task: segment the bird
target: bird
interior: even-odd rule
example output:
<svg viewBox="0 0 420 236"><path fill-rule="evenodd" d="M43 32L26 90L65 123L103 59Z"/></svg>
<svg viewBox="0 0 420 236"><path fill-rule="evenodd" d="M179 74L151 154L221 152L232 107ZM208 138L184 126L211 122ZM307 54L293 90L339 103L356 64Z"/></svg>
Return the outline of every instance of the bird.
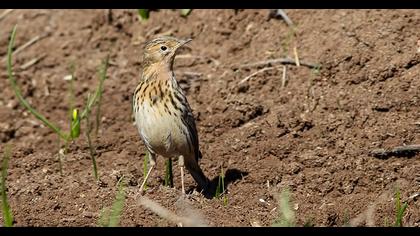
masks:
<svg viewBox="0 0 420 236"><path fill-rule="evenodd" d="M162 36L147 42L144 47L141 78L139 84L136 86L133 97L133 109L135 122L140 136L146 148L149 155L149 163L150 167L140 187L141 194L145 185L156 163L156 158L158 155L166 158L178 158L178 165L180 166L181 176L182 193L185 194L184 177L184 166L204 193L209 187L209 180L205 175L199 165L199 160L203 157L199 147L199 139L194 117L186 96L176 80L173 68L174 60L179 48L190 42L193 39L180 39L169 36Z"/></svg>

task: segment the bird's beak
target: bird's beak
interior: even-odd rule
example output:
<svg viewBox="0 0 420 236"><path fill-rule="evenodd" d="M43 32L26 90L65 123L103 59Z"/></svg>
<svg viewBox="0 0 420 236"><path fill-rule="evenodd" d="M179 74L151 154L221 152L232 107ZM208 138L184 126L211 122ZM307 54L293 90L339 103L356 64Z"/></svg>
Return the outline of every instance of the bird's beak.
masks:
<svg viewBox="0 0 420 236"><path fill-rule="evenodd" d="M186 44L190 42L191 41L193 40L191 39L186 39L184 40L179 40L179 44L178 44L177 48L181 47Z"/></svg>

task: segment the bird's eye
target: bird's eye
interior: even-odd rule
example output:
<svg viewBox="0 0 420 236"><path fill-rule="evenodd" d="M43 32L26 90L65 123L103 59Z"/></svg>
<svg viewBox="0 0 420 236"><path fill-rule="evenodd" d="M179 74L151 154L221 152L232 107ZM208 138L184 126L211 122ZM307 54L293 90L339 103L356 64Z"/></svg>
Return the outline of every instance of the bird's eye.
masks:
<svg viewBox="0 0 420 236"><path fill-rule="evenodd" d="M163 51L166 51L167 49L167 47L165 46L161 46L161 48L159 48Z"/></svg>

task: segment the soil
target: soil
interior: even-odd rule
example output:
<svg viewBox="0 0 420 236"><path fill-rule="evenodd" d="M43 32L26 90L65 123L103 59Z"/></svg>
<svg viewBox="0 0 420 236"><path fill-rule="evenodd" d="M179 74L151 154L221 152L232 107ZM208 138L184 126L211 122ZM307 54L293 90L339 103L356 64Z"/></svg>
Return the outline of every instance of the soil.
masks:
<svg viewBox="0 0 420 236"><path fill-rule="evenodd" d="M372 150L420 143L420 12L416 10L285 10L295 25L295 36L284 20L270 17L270 10L193 10L188 17L181 17L179 11L171 10L152 11L149 20L140 22L135 10L81 10L16 10L1 19L0 38L0 56L5 58L9 36L13 25L18 24L15 49L36 37L42 38L16 54L13 61L16 78L25 98L46 117L64 129L68 129L69 82L63 79L70 74L69 66L74 62L76 106L83 109L88 92L93 93L98 83L98 67L109 52L110 66L104 87L99 134L92 142L96 150L100 182L94 180L87 141L83 135L71 144L63 162L63 172L61 176L57 159L60 146L57 136L20 105L7 79L5 60L0 64L0 154L2 159L5 146L9 144L12 150L7 179L7 191L16 226L97 226L103 208L110 207L115 200L118 179L124 175L126 196L120 226L177 226L138 203L137 191L143 178L143 162L145 148L134 125L131 108L132 93L140 78L143 43L159 35L168 34L181 38L194 38L187 49L182 50L174 65L175 73L188 98L196 119L203 158L199 164L209 178L217 182L222 166L226 176L226 205L222 199L207 199L195 191L196 184L190 175L186 174L187 199L181 198L180 170L174 161L174 188L163 187L164 159L158 158L157 168L152 173L145 196L177 214L197 218L211 226L269 226L281 218L280 192L288 191L296 225L334 226L355 225L388 226L395 222L395 192L400 189L402 201L409 203L402 220L405 226L420 226L420 154L416 153L378 158L369 154ZM241 84L241 80L264 67L241 68L241 65L278 58L295 57L294 45L301 62L320 64L320 68L311 69L306 66L286 65L286 84L283 80L283 66L279 64L256 74ZM26 68L21 66L37 58L38 62Z"/></svg>

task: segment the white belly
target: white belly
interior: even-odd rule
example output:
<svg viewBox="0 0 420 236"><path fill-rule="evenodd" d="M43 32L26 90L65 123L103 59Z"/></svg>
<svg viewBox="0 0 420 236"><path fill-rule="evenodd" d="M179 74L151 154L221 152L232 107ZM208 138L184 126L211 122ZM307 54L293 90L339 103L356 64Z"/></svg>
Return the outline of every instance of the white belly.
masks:
<svg viewBox="0 0 420 236"><path fill-rule="evenodd" d="M175 113L170 114L165 112L157 106L152 106L147 102L143 102L139 109L135 115L136 124L141 137L148 148L155 153L167 157L176 157L180 155L185 155L190 152L187 137L188 133L185 127L184 129L181 120L177 120L181 118L175 116ZM155 110L159 108L159 112Z"/></svg>

